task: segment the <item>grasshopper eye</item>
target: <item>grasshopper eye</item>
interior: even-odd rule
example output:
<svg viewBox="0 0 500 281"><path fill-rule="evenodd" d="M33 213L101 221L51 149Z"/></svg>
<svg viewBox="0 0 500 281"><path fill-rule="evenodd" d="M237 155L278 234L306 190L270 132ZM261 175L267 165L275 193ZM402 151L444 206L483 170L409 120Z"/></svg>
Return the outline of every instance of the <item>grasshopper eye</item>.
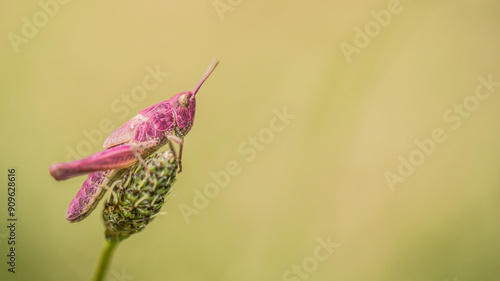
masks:
<svg viewBox="0 0 500 281"><path fill-rule="evenodd" d="M187 108L189 105L189 98L187 94L183 94L179 97L178 101L181 106Z"/></svg>

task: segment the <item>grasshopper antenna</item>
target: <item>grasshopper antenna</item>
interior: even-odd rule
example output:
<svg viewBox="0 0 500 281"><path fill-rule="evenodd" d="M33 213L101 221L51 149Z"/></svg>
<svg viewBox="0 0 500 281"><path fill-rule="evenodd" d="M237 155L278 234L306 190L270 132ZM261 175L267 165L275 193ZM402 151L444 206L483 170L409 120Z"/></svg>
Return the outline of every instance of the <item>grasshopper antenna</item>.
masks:
<svg viewBox="0 0 500 281"><path fill-rule="evenodd" d="M208 68L205 73L202 77L200 81L196 87L193 92L194 93L193 97L194 99L194 96L203 84L205 81L210 75L219 63L219 62L215 57L212 62Z"/></svg>

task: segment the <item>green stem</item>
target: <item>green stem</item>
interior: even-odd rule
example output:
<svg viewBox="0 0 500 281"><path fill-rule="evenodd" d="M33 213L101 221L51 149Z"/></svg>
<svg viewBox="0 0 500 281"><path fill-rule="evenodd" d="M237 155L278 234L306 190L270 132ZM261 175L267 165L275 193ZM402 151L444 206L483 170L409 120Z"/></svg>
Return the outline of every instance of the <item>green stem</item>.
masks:
<svg viewBox="0 0 500 281"><path fill-rule="evenodd" d="M121 240L119 239L114 238L109 238L105 240L107 241L107 242L103 251L102 254L99 266L95 276L94 281L103 281L108 269L111 259L114 250Z"/></svg>

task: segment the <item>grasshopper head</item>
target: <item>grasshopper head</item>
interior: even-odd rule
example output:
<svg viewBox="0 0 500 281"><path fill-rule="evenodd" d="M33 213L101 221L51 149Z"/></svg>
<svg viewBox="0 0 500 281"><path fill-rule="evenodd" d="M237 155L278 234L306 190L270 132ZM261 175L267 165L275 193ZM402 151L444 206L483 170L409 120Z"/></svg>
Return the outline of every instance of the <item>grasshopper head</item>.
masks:
<svg viewBox="0 0 500 281"><path fill-rule="evenodd" d="M195 94L191 92L183 92L176 95L171 99L172 103L171 104L172 108L175 113L176 124L177 129L176 131L179 135L181 137L185 136L191 128L193 124L195 114L196 106Z"/></svg>
<svg viewBox="0 0 500 281"><path fill-rule="evenodd" d="M196 105L196 101L195 96L198 91L207 78L208 78L219 62L215 58L201 79L193 92L183 92L178 94L171 98L171 105L174 112L177 126L176 131L180 137L184 137L188 133L191 128L193 124L195 113Z"/></svg>

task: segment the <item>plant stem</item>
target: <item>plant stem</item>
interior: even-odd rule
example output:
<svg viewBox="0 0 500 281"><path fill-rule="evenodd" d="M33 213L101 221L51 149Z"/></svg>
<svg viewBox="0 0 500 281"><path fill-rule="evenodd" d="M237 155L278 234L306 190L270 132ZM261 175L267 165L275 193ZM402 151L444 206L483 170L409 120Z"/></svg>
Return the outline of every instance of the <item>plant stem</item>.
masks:
<svg viewBox="0 0 500 281"><path fill-rule="evenodd" d="M103 281L109 266L111 259L114 250L121 240L119 239L113 238L109 238L105 240L107 241L107 242L102 253L102 254L99 266L95 276L94 281Z"/></svg>

